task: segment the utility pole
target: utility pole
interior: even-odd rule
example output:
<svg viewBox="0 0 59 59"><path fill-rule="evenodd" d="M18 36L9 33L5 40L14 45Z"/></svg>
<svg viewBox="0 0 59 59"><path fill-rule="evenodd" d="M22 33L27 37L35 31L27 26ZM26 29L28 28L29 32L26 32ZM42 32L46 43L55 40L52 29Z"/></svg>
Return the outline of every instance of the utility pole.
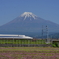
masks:
<svg viewBox="0 0 59 59"><path fill-rule="evenodd" d="M48 27L46 25L46 41L48 44Z"/></svg>
<svg viewBox="0 0 59 59"><path fill-rule="evenodd" d="M42 27L42 41L43 39L43 25Z"/></svg>
<svg viewBox="0 0 59 59"><path fill-rule="evenodd" d="M42 43L43 41L43 24L42 26Z"/></svg>

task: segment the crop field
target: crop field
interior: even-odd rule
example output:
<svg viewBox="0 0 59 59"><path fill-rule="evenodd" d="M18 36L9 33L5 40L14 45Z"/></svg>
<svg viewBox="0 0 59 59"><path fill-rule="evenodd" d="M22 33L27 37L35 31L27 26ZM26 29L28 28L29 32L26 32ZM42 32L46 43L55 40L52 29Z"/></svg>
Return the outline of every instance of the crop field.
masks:
<svg viewBox="0 0 59 59"><path fill-rule="evenodd" d="M2 40L4 39L0 40L0 44L45 44L45 40L30 40L32 39L28 40L26 39L16 40L11 40L13 39L9 40L11 39Z"/></svg>
<svg viewBox="0 0 59 59"><path fill-rule="evenodd" d="M59 59L59 48L47 47L0 47L0 59Z"/></svg>

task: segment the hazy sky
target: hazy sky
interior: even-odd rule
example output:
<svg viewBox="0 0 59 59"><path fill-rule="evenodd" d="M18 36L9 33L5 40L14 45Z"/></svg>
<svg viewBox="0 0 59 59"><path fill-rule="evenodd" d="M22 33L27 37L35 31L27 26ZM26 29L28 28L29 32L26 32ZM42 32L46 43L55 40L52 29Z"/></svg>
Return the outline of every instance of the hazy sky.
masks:
<svg viewBox="0 0 59 59"><path fill-rule="evenodd" d="M24 12L31 12L40 17L46 20L49 20L58 24L59 24L59 0L0 0L0 26L10 21L19 16Z"/></svg>

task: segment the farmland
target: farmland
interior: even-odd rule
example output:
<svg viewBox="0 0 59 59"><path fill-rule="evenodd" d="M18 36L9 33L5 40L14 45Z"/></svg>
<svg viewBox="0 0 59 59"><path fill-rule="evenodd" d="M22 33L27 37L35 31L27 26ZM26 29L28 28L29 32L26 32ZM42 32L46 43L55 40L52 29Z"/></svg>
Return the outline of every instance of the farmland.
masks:
<svg viewBox="0 0 59 59"><path fill-rule="evenodd" d="M0 47L0 59L59 59L59 48L47 47Z"/></svg>

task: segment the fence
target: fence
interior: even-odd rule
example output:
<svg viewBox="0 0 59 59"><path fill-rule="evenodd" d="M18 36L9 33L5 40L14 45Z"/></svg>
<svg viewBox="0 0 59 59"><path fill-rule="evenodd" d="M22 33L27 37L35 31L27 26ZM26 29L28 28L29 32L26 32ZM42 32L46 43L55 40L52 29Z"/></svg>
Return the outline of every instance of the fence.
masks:
<svg viewBox="0 0 59 59"><path fill-rule="evenodd" d="M45 41L46 40L36 39L7 39L3 38L5 39L0 38L0 47L41 47L42 46L43 47L48 46L52 46L50 44L46 44Z"/></svg>
<svg viewBox="0 0 59 59"><path fill-rule="evenodd" d="M51 47L53 45L49 44L0 44L0 47Z"/></svg>

